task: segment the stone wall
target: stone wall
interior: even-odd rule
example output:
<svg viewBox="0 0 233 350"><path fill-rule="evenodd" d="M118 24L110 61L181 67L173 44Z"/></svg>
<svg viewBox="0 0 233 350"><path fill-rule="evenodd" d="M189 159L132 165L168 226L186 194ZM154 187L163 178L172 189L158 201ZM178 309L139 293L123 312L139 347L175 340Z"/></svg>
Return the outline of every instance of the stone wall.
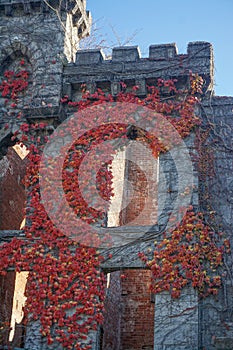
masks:
<svg viewBox="0 0 233 350"><path fill-rule="evenodd" d="M98 87L111 92L114 96L121 90L121 86L120 82L124 82L130 87L136 85L140 86L137 92L138 96L145 96L147 92L146 86L155 84L157 78L175 78L179 77L181 86L185 84L190 71L197 73L203 77L205 82L205 91L212 90L213 86L213 49L210 43L202 42L194 42L188 44L187 54L178 54L177 49L175 44L156 45L151 45L149 49L149 57L141 58L139 48L135 46L131 47L120 47L112 49L112 55L111 59L106 60L101 50L83 50L77 52L75 64L68 65L64 68L63 83L63 95L67 95L72 100L78 100L81 96L82 84L85 83L88 89L92 94Z"/></svg>
<svg viewBox="0 0 233 350"><path fill-rule="evenodd" d="M91 16L89 12L86 12L86 2L79 0L73 2L68 0L60 2L56 1L53 2L54 10L51 10L43 0L19 1L13 1L1 0L0 5L0 16L1 20L0 31L0 78L5 70L14 70L23 58L25 62L24 67L29 73L29 87L26 95L21 96L18 105L18 109L7 111L4 107L4 99L0 97L0 145L4 147L4 142L11 133L15 131L17 122L16 116L18 112L24 110L25 118L58 117L63 79L62 75L64 66L73 54L69 52L74 50L73 41L77 44L82 36L89 35L91 22ZM72 31L72 38L65 36L66 31L67 11L69 7L69 17L72 22L70 30ZM6 133L1 129L5 123L9 124L9 128ZM68 51L64 48L71 47ZM72 40L71 45L68 40ZM77 48L75 45L75 53Z"/></svg>
<svg viewBox="0 0 233 350"><path fill-rule="evenodd" d="M201 345L199 342L199 316L198 297L191 287L191 289L185 289L182 293L179 299L173 300L169 294L165 292L156 295L155 300L155 313L154 344L154 350L191 350L189 349L197 350Z"/></svg>
<svg viewBox="0 0 233 350"><path fill-rule="evenodd" d="M203 154L207 156L209 169L208 176L200 181L200 205L207 211L206 220L212 223L213 227L224 233L224 237L229 239L232 247L233 241L232 229L233 221L233 165L232 158L233 144L232 140L233 116L233 97L222 97L214 96L214 97L203 101L203 107L202 114L203 124L207 127L211 126L209 136L206 143L203 144ZM233 345L233 330L232 315L233 311L232 286L232 274L233 268L231 255L225 258L224 265L225 275L223 286L218 296L202 301L201 306L200 320L201 328L200 334L202 343L206 344L207 349L232 349ZM208 149L205 145L208 144Z"/></svg>
<svg viewBox="0 0 233 350"><path fill-rule="evenodd" d="M208 176L204 182L199 170L199 166L196 162L199 155L194 134L185 141L191 155L192 154L194 187L191 202L196 208L204 209L208 213L212 208L216 215L218 224L226 233L231 235L232 219L232 195L231 191L232 175L232 137L232 98L214 96L213 85L213 53L212 46L208 43L198 42L188 44L187 55L178 55L175 45L154 45L150 47L148 58L141 58L138 47L113 48L112 60L105 60L103 53L99 50L94 50L78 52L75 66L65 66L64 73L63 94L67 94L71 100L79 100L81 95L81 84L86 83L87 89L93 94L98 87L110 92L114 95L121 91L121 81L126 82L129 92L133 85L139 85L137 93L141 98L147 94L146 86L154 83L158 77L167 78L178 78L181 87L187 83L188 72L191 71L202 76L205 83L204 87L205 97L199 107L198 114L202 118L204 126L211 126L212 130L210 137L216 147L213 159L214 176ZM200 303L193 290L185 290L180 301L172 301L168 295L161 295L155 298L155 320L154 349L160 350L165 349L197 349L205 347L209 350L220 349L230 349L232 345L232 324L229 316L233 307L228 279L232 277L228 275L218 299L210 297ZM158 211L158 224L149 227L141 226L134 229L131 227L122 229L122 235L141 230L149 237L157 237L174 204L174 200L177 196L177 171L172 155L168 153L159 158L158 208L162 202L165 208L162 213ZM110 271L127 267L142 267L135 256L136 252L147 249L151 245L143 234L143 239L132 245L113 250L113 257L103 264L103 268ZM202 145L204 153L208 151L206 145ZM207 187L210 195L207 202L206 193ZM232 271L232 266L228 265L229 271ZM207 158L207 164L212 160ZM186 173L191 169L185 169ZM140 224L146 225L145 221Z"/></svg>
<svg viewBox="0 0 233 350"><path fill-rule="evenodd" d="M30 76L29 93L20 99L19 108L23 113L22 121L46 119L54 128L73 112L60 103L60 97L67 95L69 100L76 101L81 98L83 83L92 94L99 88L114 95L122 90L122 82L127 83L127 91L131 91L134 85L138 86L137 95L143 98L148 93L147 86L155 84L157 78L178 78L177 87L189 86L189 71L200 74L204 80L204 96L197 112L203 121L203 126L211 129L208 140L213 147L214 152L208 154L207 144L202 144L201 155L207 155L207 164L212 172L204 180L196 162L195 134L185 140L186 146L190 153L193 167L191 171L195 187L190 201L195 207L206 211L206 220L232 237L233 212L232 187L232 131L233 97L215 97L213 87L213 49L211 44L206 42L194 42L188 44L187 53L179 55L175 44L150 45L148 57L141 58L139 47L118 47L113 49L111 59L105 59L102 50L85 50L77 52L75 62L67 63L74 57L73 46L75 42L76 27L80 29L79 35L87 35L91 18L85 10L86 1L64 2L72 6L70 13L73 25L69 27L71 35L71 43L65 43L70 37L65 36L60 22L66 25L67 7L60 8L60 20L54 12L49 10L41 0L35 0L24 2L0 0L0 48L1 76L5 69L13 69L23 57ZM127 226L109 229L111 233L116 235L119 242L124 241L125 245L112 249L112 258L107 257L102 267L105 272L122 271L129 277L124 280L119 279L121 272L114 272L118 295L113 296L111 307L120 303L122 306L121 313L110 323L116 330L116 337L106 331L103 336L103 346L112 341L112 349L149 349L153 347L158 350L232 349L233 330L232 317L233 304L232 295L231 272L233 268L231 260L226 261L228 272L224 285L218 297L199 302L193 290L186 290L179 301L173 301L166 293L155 297L155 318L152 317L153 304L145 287L149 281L148 270L127 270L144 268L137 256L137 251L152 249L154 239L159 238L174 206L179 192L177 165L174 161L174 154L169 152L159 157L159 181L156 195L151 194L151 206L145 213L144 219L135 222L137 226L129 226L134 216L138 217L138 206L140 212L140 191L146 182L137 167L126 164L125 171L136 187L141 182L133 207L129 207L119 221ZM22 204L12 211L10 187L14 187L14 198L22 199L23 193L20 182L24 168L23 162L17 163L10 150L7 158L7 148L12 146L11 136L17 127L14 111L7 111L4 105L4 100L0 98L0 149L1 164L0 175L3 179L1 183L1 229L20 229ZM32 350L49 350L45 340L40 336L38 324L33 324L28 330L26 348ZM1 297L7 307L7 320L11 309L14 276L12 272L9 282L9 294L6 302L6 280L1 280ZM12 182L9 173L9 160L15 163L17 179ZM185 169L184 174L179 174L181 182L191 170ZM136 238L135 244L127 244L127 239L132 236ZM157 170L155 166L148 177L157 176ZM2 128L6 122L10 125L9 130ZM93 343L93 350L100 345L98 341ZM176 150L177 157L181 154L183 150ZM215 212L215 220L211 217L210 212ZM154 333L150 331L154 322ZM206 190L210 195L206 199ZM12 220L14 213L16 220Z"/></svg>

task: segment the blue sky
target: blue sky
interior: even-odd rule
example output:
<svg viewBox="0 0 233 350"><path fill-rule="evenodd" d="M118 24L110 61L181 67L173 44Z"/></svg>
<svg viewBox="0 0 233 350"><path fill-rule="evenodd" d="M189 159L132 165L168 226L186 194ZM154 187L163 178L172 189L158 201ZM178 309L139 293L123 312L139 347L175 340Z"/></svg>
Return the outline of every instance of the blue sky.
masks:
<svg viewBox="0 0 233 350"><path fill-rule="evenodd" d="M87 9L91 11L94 24L98 28L97 34L107 41L117 45L117 39L113 32L114 30L120 38L119 42L122 43L134 33L136 34L130 44L139 46L143 56L148 56L148 49L151 44L155 44L176 42L179 53L186 53L187 45L189 41L207 41L212 43L214 48L215 64L215 91L217 95L233 96L233 0L143 0L87 0Z"/></svg>

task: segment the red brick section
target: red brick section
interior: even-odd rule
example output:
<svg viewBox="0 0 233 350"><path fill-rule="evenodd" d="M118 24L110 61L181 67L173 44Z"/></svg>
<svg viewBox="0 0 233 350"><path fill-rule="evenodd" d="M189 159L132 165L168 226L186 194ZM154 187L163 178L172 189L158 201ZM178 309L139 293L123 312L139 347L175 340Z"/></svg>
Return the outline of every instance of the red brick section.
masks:
<svg viewBox="0 0 233 350"><path fill-rule="evenodd" d="M153 349L154 335L154 303L151 302L151 295L149 289L151 278L151 274L149 270L124 270L125 277L122 281L122 307L121 330L121 350L138 350L147 349L145 350Z"/></svg>
<svg viewBox="0 0 233 350"><path fill-rule="evenodd" d="M26 170L27 159L22 160L14 150L15 149L10 148L6 157L7 157L5 164L7 170L1 173L6 175L0 177L0 230L16 230L20 228L20 225L24 217L25 195L24 187L22 183Z"/></svg>
<svg viewBox="0 0 233 350"><path fill-rule="evenodd" d="M149 270L142 269L140 270L125 269L125 270L113 272L111 275L110 284L106 294L105 307L105 318L103 328L101 331L101 345L100 349L107 350L153 350L154 334L154 304L151 299L151 295L149 290L151 279L151 274Z"/></svg>
<svg viewBox="0 0 233 350"><path fill-rule="evenodd" d="M126 165L127 171L127 180L131 183L132 188L124 191L125 201L130 202L122 210L120 213L120 223L126 225L130 225L135 226L139 224L138 221L141 221L139 217L140 213L142 213L145 208L145 204L148 197L148 186L147 179L144 173L138 165L128 160L126 161L127 167ZM148 213L144 212L146 217L148 218ZM132 200L129 199L132 198Z"/></svg>
<svg viewBox="0 0 233 350"><path fill-rule="evenodd" d="M128 186L124 189L123 193L122 210L120 214L120 225L127 225L131 226L144 225L151 225L156 224L157 220L157 207L158 209L157 192L158 188L157 183L157 177L158 161L153 156L149 148L145 142L137 141L131 141L126 150L126 157L125 176Z"/></svg>

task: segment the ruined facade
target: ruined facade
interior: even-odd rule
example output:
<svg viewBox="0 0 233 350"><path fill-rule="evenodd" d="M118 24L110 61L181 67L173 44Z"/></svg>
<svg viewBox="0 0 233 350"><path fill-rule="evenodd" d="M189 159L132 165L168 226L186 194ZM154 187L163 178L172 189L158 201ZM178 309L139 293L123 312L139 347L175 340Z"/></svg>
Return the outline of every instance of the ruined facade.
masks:
<svg viewBox="0 0 233 350"><path fill-rule="evenodd" d="M27 94L18 105L25 121L40 120L49 120L50 128L55 128L71 114L60 102L61 97L68 96L69 100L76 101L81 98L83 83L92 94L99 88L114 95L121 91L121 82L125 82L130 90L134 85L138 86L137 95L142 98L147 95L147 85L153 85L158 78L176 78L180 87L187 85L190 71L197 73L204 79L204 96L197 112L205 127L210 127L210 139L215 146L211 159L214 176L207 176L204 180L198 172L195 155L195 134L191 135L185 139L186 146L192 155L194 188L190 202L194 207L200 210L215 212L214 224L221 228L228 236L232 238L233 204L232 149L233 98L214 96L213 49L211 43L201 42L188 43L187 54L179 55L175 44L155 45L150 46L148 57L142 59L138 47L118 47L113 49L111 59L106 60L101 49L76 51L79 38L88 34L90 28L91 18L86 9L85 1L50 2L46 4L43 0L23 1L14 1L0 0L0 16L1 20L0 33L0 77L6 69L14 69L19 61L23 58L30 73L30 82ZM168 219L179 192L177 184L179 164L174 163L173 155L169 152L159 157L159 164L151 165L139 151L132 146L135 159L147 161L143 171L151 180L149 198L144 216L139 216L145 201L143 193L147 180L135 165L126 164L127 179L137 187L138 192L131 204L117 216L119 229L114 227L115 216L112 220L112 233L123 237L137 234L141 237L147 233L153 240L144 240L112 250L112 256L103 262L102 268L110 277L106 300L107 312L104 325L93 337L93 349L132 350L148 349L163 350L216 350L233 348L233 326L232 322L233 302L233 287L231 283L232 260L226 261L228 273L218 296L199 301L198 296L193 289L186 289L179 300L172 300L166 292L155 296L148 292L150 273L137 256L137 252L150 249L155 238ZM25 195L21 181L27 165L27 158L17 153L11 138L19 123L14 117L15 110L10 113L4 108L4 99L0 97L0 225L2 242L9 240L16 236L23 236L23 210ZM0 295L2 300L0 310L1 322L10 321L13 302L15 272L11 270L7 276L2 276L0 280ZM39 325L35 324L27 330L19 329L13 346L33 350L56 349L47 345L38 332ZM184 180L190 169L186 169L178 175ZM2 346L7 344L7 334L3 334ZM130 159L130 147L126 150L125 157ZM212 220L212 216L207 214L206 220ZM205 195L207 190L210 194L207 200ZM9 124L9 129L4 128L5 123ZM116 178L120 168L116 167ZM205 153L205 143L201 151Z"/></svg>

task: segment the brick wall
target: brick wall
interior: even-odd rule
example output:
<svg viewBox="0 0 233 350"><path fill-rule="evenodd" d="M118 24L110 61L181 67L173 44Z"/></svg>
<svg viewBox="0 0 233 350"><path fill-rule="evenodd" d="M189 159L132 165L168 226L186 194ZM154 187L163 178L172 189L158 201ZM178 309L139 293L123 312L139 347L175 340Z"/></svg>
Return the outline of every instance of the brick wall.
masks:
<svg viewBox="0 0 233 350"><path fill-rule="evenodd" d="M124 270L125 277L122 281L122 311L121 334L121 350L130 350L153 349L154 335L154 304L151 300L151 295L149 290L151 274L149 270Z"/></svg>
<svg viewBox="0 0 233 350"><path fill-rule="evenodd" d="M22 183L25 174L27 161L26 158L23 160L21 159L14 149L10 148L6 157L1 160L4 164L5 169L0 178L0 230L18 230L24 217L25 195L24 187Z"/></svg>
<svg viewBox="0 0 233 350"><path fill-rule="evenodd" d="M158 179L158 160L154 158L149 148L146 143L135 140L136 141L130 141L130 143L127 147L125 156L126 160L125 167L125 172L126 186L123 192L123 199L122 204L123 208L120 214L120 224L134 226L139 225L153 225L157 223L157 213L158 203L157 199Z"/></svg>

